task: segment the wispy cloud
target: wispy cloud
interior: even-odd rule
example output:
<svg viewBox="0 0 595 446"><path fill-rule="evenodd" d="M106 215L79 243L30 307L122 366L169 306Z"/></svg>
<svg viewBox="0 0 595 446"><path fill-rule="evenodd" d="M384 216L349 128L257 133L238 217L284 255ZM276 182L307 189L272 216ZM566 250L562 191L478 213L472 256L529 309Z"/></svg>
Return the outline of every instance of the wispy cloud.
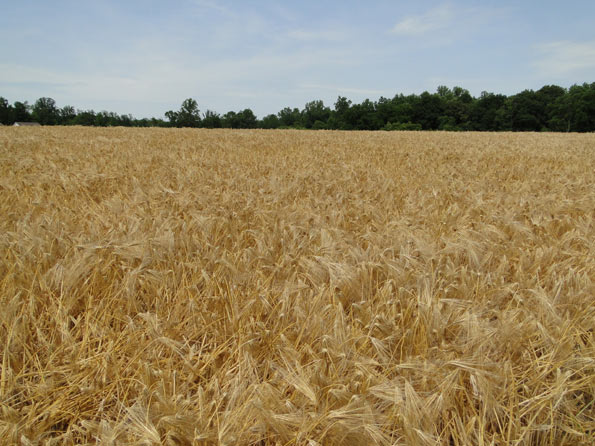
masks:
<svg viewBox="0 0 595 446"><path fill-rule="evenodd" d="M421 15L414 15L406 17L400 21L392 28L391 32L395 34L414 36L425 34L432 31L443 29L449 26L453 23L455 16L455 12L453 8L450 4L445 4L432 9Z"/></svg>
<svg viewBox="0 0 595 446"><path fill-rule="evenodd" d="M429 43L440 46L467 38L472 34L480 33L484 38L488 29L500 32L503 23L510 20L512 9L506 6L497 7L485 6L470 6L456 5L448 1L419 15L411 15L400 19L388 32L393 35L418 39L422 37Z"/></svg>
<svg viewBox="0 0 595 446"><path fill-rule="evenodd" d="M562 77L588 69L595 69L595 41L585 42L557 41L539 45L537 48L541 57L533 64L543 76Z"/></svg>
<svg viewBox="0 0 595 446"><path fill-rule="evenodd" d="M37 97L46 96L55 97L61 104L68 103L77 107L102 102L108 97L131 103L143 103L150 97L152 102L174 107L187 97L200 98L202 107L223 111L234 108L251 107L258 115L270 111L265 107L258 107L258 101L267 96L272 101L276 95L285 100L288 88L279 90L284 81L297 73L301 76L307 76L314 68L318 70L349 66L352 62L349 51L329 49L296 49L290 51L268 51L261 54L249 54L243 57L231 56L214 60L184 60L188 53L182 52L168 55L160 52L153 54L145 61L141 58L131 57L125 70L120 68L119 56L112 56L103 60L118 68L109 73L72 72L61 68L52 69L40 66L9 63L0 63L0 86L5 91L11 91L15 100L33 100ZM167 109L160 105L151 110L135 109L114 111L131 112L136 115L158 115ZM252 88L246 89L248 83Z"/></svg>
<svg viewBox="0 0 595 446"><path fill-rule="evenodd" d="M30 0L38 6L30 9L15 1L0 13L0 42L19 36L11 45L0 45L0 94L10 100L34 100L43 96L53 97L57 102L83 108L104 109L141 116L159 116L166 110L176 108L187 96L196 98L201 108L222 112L249 107L259 116L274 112L285 106L300 106L316 97L331 103L339 94L355 101L435 89L437 85L460 85L476 94L483 90L511 93L540 86L545 81L568 85L595 77L595 35L586 18L593 8L532 8L511 0L497 2L472 2L468 0L434 0L404 11L399 2L352 2L346 9L345 2L276 2L269 0L238 2L227 0L188 0L172 5L159 4L141 10L119 1L79 2L76 8L57 4L50 8L41 0ZM547 23L557 23L554 30Z"/></svg>

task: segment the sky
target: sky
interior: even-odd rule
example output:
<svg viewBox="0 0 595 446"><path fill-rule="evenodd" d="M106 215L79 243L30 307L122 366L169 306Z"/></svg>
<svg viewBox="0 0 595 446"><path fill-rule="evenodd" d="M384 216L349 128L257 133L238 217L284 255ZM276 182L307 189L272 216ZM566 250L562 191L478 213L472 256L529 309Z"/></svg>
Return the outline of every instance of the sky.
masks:
<svg viewBox="0 0 595 446"><path fill-rule="evenodd" d="M367 1L179 0L170 2L147 0L80 0L74 1L0 0L0 94L10 102L27 100L30 104L40 97L52 97L59 107L71 105L78 109L106 110L138 117L162 117L167 110L178 110L184 98L196 98L202 113L208 109L221 113L251 108L259 118L287 107L303 108L308 101L321 99L331 108L339 95L354 101L427 91L434 92L439 85L461 86L477 96L483 91L510 94L551 84L563 86L595 82L595 0L492 1Z"/></svg>

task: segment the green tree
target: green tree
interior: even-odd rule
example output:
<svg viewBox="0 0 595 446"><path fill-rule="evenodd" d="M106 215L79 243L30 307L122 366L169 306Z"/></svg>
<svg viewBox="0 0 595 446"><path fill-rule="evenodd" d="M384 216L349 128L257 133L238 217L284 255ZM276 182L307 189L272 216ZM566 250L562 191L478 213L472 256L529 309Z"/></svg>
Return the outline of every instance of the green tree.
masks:
<svg viewBox="0 0 595 446"><path fill-rule="evenodd" d="M113 113L105 111L99 111L95 116L94 125L101 127L113 126L118 125L119 118Z"/></svg>
<svg viewBox="0 0 595 446"><path fill-rule="evenodd" d="M379 121L381 121L382 125L385 125L390 122L394 113L395 109L395 105L392 100L384 97L380 97L376 104L376 111Z"/></svg>
<svg viewBox="0 0 595 446"><path fill-rule="evenodd" d="M202 127L207 128L221 128L222 126L221 118L219 114L213 111L209 110L207 110L204 115L203 119L202 120Z"/></svg>
<svg viewBox="0 0 595 446"><path fill-rule="evenodd" d="M133 124L134 119L132 115L128 114L123 114L119 116L119 121L117 125L123 126L126 127L131 127Z"/></svg>
<svg viewBox="0 0 595 446"><path fill-rule="evenodd" d="M178 112L172 111L171 110L164 113L169 122L169 125L173 127L177 127L178 119Z"/></svg>
<svg viewBox="0 0 595 446"><path fill-rule="evenodd" d="M351 122L352 120L350 114L352 101L347 99L346 97L339 96L336 101L334 105L334 111L333 128L344 130L349 130L353 128Z"/></svg>
<svg viewBox="0 0 595 446"><path fill-rule="evenodd" d="M76 125L89 126L94 126L95 124L95 112L92 110L83 111L79 110L77 113L77 115L74 120L74 124Z"/></svg>
<svg viewBox="0 0 595 446"><path fill-rule="evenodd" d="M263 118L260 124L260 126L264 129L274 129L279 128L280 124L281 126L280 121L277 115L273 114L269 114Z"/></svg>
<svg viewBox="0 0 595 446"><path fill-rule="evenodd" d="M553 130L562 131L571 131L584 132L595 131L595 83L589 84L586 83L582 85L573 85L564 96L560 96L556 98L549 111L549 119L548 123Z"/></svg>
<svg viewBox="0 0 595 446"><path fill-rule="evenodd" d="M328 123L320 120L316 120L313 125L312 128L314 130L323 130L328 128L327 124Z"/></svg>
<svg viewBox="0 0 595 446"><path fill-rule="evenodd" d="M227 128L242 129L247 129L256 128L258 122L256 117L251 109L246 109L239 112L235 112L231 111L225 114L222 119L223 127Z"/></svg>
<svg viewBox="0 0 595 446"><path fill-rule="evenodd" d="M187 98L189 99L184 100L178 113L178 120L177 125L180 127L199 127L201 119L197 101L191 98Z"/></svg>
<svg viewBox="0 0 595 446"><path fill-rule="evenodd" d="M170 111L166 112L165 115L168 119L171 125L177 127L199 127L201 123L200 110L199 110L197 101L189 97L188 99L184 100L178 112Z"/></svg>
<svg viewBox="0 0 595 446"><path fill-rule="evenodd" d="M539 108L537 111L537 118L539 121L540 129L545 130L551 130L550 126L550 122L553 105L557 99L565 96L567 91L563 88L555 85L547 85L535 92L535 99L539 104Z"/></svg>
<svg viewBox="0 0 595 446"><path fill-rule="evenodd" d="M63 125L67 125L73 123L76 117L76 113L74 107L68 105L63 107L63 108L59 110L59 123Z"/></svg>
<svg viewBox="0 0 595 446"><path fill-rule="evenodd" d="M283 108L278 114L279 122L280 122L280 126L285 127L301 127L301 113L298 108L292 109L288 107Z"/></svg>
<svg viewBox="0 0 595 446"><path fill-rule="evenodd" d="M452 99L454 96L453 92L449 87L442 85L441 85L437 87L437 95L442 98L448 99Z"/></svg>
<svg viewBox="0 0 595 446"><path fill-rule="evenodd" d="M524 90L524 91L515 95L510 98L510 107L511 129L514 131L540 131L542 128L542 123L540 119L542 107L535 92L532 90Z"/></svg>
<svg viewBox="0 0 595 446"><path fill-rule="evenodd" d="M548 124L549 128L554 131L565 132L570 132L572 127L575 108L573 105L570 94L565 94L565 95L556 99L553 104L551 104L548 110L549 119Z"/></svg>
<svg viewBox="0 0 595 446"><path fill-rule="evenodd" d="M0 97L0 123L6 125L13 124L14 121L13 116L14 115L12 106L9 103L4 97Z"/></svg>
<svg viewBox="0 0 595 446"><path fill-rule="evenodd" d="M469 122L472 130L485 131L489 131L504 130L500 128L501 124L498 119L500 109L504 107L507 99L505 95L490 93L483 91L478 99L473 102L470 107Z"/></svg>
<svg viewBox="0 0 595 446"><path fill-rule="evenodd" d="M305 107L302 113L302 124L307 128L313 128L314 124L318 121L322 122L325 126L330 116L331 111L330 108L325 106L322 100L315 100L305 104ZM320 127L320 124L317 125Z"/></svg>
<svg viewBox="0 0 595 446"><path fill-rule="evenodd" d="M441 98L438 94L431 94L425 90L412 104L413 110L413 122L421 124L424 130L434 130L438 129L440 116L442 116L444 111L443 102Z"/></svg>
<svg viewBox="0 0 595 446"><path fill-rule="evenodd" d="M346 120L350 128L360 130L377 130L381 128L383 124L381 121L379 116L376 112L376 105L370 99L365 99L362 103L353 105L347 113Z"/></svg>
<svg viewBox="0 0 595 446"><path fill-rule="evenodd" d="M237 128L238 122L237 117L237 113L233 111L229 111L222 116L222 124L224 128Z"/></svg>
<svg viewBox="0 0 595 446"><path fill-rule="evenodd" d="M16 101L13 105L13 122L27 122L31 121L31 115L29 111L30 108L27 101L23 102Z"/></svg>
<svg viewBox="0 0 595 446"><path fill-rule="evenodd" d="M400 123L411 123L413 119L413 111L414 113L413 105L418 98L414 95L405 96L401 94L402 95L396 95L391 101L391 112L388 117L387 122Z"/></svg>
<svg viewBox="0 0 595 446"><path fill-rule="evenodd" d="M237 113L236 117L238 124L237 128L252 129L257 128L257 118L251 109L247 108Z"/></svg>
<svg viewBox="0 0 595 446"><path fill-rule="evenodd" d="M469 117L473 103L473 99L468 90L456 86L451 90L443 86L438 88L437 94L440 98L442 103L441 107L443 111L441 116L438 119L438 128L442 130L466 130L470 129Z"/></svg>
<svg viewBox="0 0 595 446"><path fill-rule="evenodd" d="M35 103L32 108L32 118L37 122L43 125L54 125L58 123L59 117L59 111L53 98L43 97L38 99Z"/></svg>

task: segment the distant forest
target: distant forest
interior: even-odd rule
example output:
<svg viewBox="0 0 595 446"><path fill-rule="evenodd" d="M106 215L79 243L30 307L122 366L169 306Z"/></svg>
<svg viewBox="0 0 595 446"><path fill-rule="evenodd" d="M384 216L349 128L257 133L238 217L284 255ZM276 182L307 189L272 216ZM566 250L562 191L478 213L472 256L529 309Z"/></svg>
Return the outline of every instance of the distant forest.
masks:
<svg viewBox="0 0 595 446"><path fill-rule="evenodd" d="M11 105L5 98L0 97L0 122L6 126L18 122L37 122L43 125L115 126L148 127L247 128L275 129L280 128L358 130L436 130L459 131L532 131L587 132L595 131L595 82L565 88L554 85L545 86L536 91L526 90L511 96L484 92L478 97L473 97L468 90L458 87L439 86L435 93L426 92L408 95L399 94L391 98L380 97L376 102L367 99L360 103L353 103L345 97L339 96L332 109L320 100L309 101L302 109L287 107L277 113L258 119L250 108L236 112L230 111L222 115L210 110L202 113L196 100L191 98L185 100L178 111L166 111L166 119L150 118L136 119L130 115L120 115L109 111L76 110L71 106L58 107L52 98L40 98L32 105L18 101Z"/></svg>

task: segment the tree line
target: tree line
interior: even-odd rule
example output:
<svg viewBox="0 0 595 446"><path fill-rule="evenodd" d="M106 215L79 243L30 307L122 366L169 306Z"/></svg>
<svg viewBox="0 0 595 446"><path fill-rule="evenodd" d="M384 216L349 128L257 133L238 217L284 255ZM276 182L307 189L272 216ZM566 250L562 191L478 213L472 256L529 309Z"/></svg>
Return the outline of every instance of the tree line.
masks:
<svg viewBox="0 0 595 446"><path fill-rule="evenodd" d="M424 92L420 94L397 95L392 98L381 97L376 102L367 99L360 103L355 103L343 96L338 97L332 109L321 100L308 102L303 109L287 107L275 114L270 114L259 120L250 108L236 112L230 111L222 115L211 110L201 113L197 101L191 98L186 99L177 111L166 111L165 119L155 118L136 119L130 115L120 115L108 111L76 110L71 106L58 107L52 98L40 98L32 105L18 101L11 104L4 98L0 96L0 123L8 125L21 121L33 121L45 125L59 125L159 127L240 128L250 129L254 128L273 129L282 128L356 130L436 130L459 131L532 131L587 132L595 131L595 83L584 83L567 89L556 85L545 86L538 90L526 90L511 96L484 92L478 97L472 96L468 90L458 87L439 86L435 93Z"/></svg>

